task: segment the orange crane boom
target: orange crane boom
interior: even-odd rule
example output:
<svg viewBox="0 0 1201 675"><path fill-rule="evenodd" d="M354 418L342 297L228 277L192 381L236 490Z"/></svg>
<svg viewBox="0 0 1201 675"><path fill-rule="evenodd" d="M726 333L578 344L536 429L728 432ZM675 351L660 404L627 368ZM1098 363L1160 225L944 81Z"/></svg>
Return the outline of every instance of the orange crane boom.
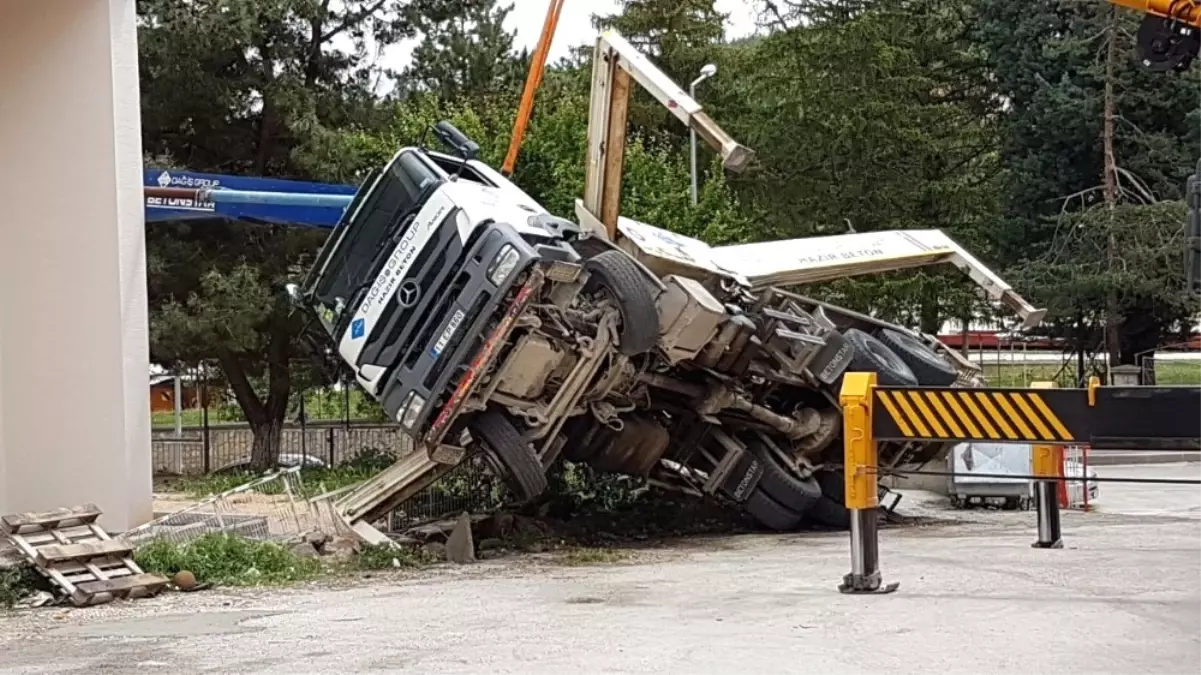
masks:
<svg viewBox="0 0 1201 675"><path fill-rule="evenodd" d="M511 176L514 171L521 145L532 113L535 96L543 77L550 47L554 37L565 0L550 0L542 33L531 62L521 102L515 122L510 144L502 169L503 176Z"/></svg>

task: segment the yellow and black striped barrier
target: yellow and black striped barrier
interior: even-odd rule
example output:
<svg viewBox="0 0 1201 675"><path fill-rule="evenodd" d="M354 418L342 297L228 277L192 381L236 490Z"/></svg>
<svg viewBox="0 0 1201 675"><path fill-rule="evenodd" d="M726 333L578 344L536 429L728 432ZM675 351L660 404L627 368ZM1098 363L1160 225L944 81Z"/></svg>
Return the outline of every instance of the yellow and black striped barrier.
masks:
<svg viewBox="0 0 1201 675"><path fill-rule="evenodd" d="M1198 412L1201 408L1201 389L1194 387L1091 387L1084 389L1046 389L913 387L874 387L873 433L877 440L975 441L1059 444L1088 444L1096 448L1176 447L1194 449L1198 442Z"/></svg>
<svg viewBox="0 0 1201 675"><path fill-rule="evenodd" d="M880 408L888 415L879 417L878 436L896 436L900 438L934 440L951 438L964 440L1073 442L1076 438L1060 413L1055 412L1041 392L1009 390L921 389L881 389L876 390Z"/></svg>
<svg viewBox="0 0 1201 675"><path fill-rule="evenodd" d="M995 388L900 387L878 386L876 373L846 373L840 395L843 416L845 503L851 514L851 570L839 588L843 593L887 593L897 589L897 583L883 585L879 567L876 514L878 487L878 442L887 441L1030 443L1038 509L1038 539L1033 545L1040 548L1058 548L1061 544L1057 493L1059 467L1058 454L1066 444L1086 444L1094 448L1143 449L1201 449L1201 387L1102 387L1095 378L1086 389L1054 389L1050 383L1038 383L1031 389Z"/></svg>

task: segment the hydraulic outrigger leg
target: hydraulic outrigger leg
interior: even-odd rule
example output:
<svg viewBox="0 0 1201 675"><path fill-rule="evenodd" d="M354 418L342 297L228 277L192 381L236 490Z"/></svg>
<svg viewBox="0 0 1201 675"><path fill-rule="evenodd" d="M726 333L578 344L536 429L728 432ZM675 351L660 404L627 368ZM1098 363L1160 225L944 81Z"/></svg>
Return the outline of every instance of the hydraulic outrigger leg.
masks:
<svg viewBox="0 0 1201 675"><path fill-rule="evenodd" d="M1035 476L1046 477L1034 483L1037 514L1038 539L1031 545L1035 548L1062 548L1058 489L1059 485L1056 479L1060 472L1063 448L1057 445L1037 444L1032 446L1031 467ZM1049 382L1036 382L1031 384L1033 389L1050 389L1054 386Z"/></svg>
<svg viewBox="0 0 1201 675"><path fill-rule="evenodd" d="M878 517L877 448L872 431L872 397L877 378L876 373L847 373L840 397L844 419L844 445L845 503L850 512L850 524L852 571L845 576L839 588L840 592L849 594L870 593L891 593L899 587L898 582L883 586L879 565L878 534Z"/></svg>

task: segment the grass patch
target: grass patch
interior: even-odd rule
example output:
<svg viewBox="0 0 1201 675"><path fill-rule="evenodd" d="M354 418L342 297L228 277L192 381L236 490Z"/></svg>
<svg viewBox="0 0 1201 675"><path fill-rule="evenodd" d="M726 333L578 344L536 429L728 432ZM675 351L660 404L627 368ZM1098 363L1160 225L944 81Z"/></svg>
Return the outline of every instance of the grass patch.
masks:
<svg viewBox="0 0 1201 675"><path fill-rule="evenodd" d="M604 548L582 547L568 550L562 557L563 564L573 566L611 564L627 560L629 555L626 551Z"/></svg>
<svg viewBox="0 0 1201 675"><path fill-rule="evenodd" d="M307 498L362 482L392 464L396 458L389 454L380 452L366 452L350 462L334 468L304 468L300 470L301 487L299 496ZM181 492L194 499L200 499L230 490L258 478L263 474L247 471L230 471L197 476L181 476L164 479L157 487L160 491ZM262 494L281 494L283 486L281 482L273 481L255 488L255 492Z"/></svg>
<svg viewBox="0 0 1201 675"><path fill-rule="evenodd" d="M1003 387L1026 387L1036 381L1054 381L1061 387L1073 387L1077 368L1074 360L1066 365L1055 363L989 363L986 355L981 366L990 386ZM1177 361L1171 362L1157 361L1155 365L1157 383L1161 385L1201 385L1201 361Z"/></svg>
<svg viewBox="0 0 1201 675"><path fill-rule="evenodd" d="M362 570L384 570L396 568L414 568L426 566L434 562L433 558L422 549L409 547L398 547L385 544L364 544L354 558L355 568Z"/></svg>
<svg viewBox="0 0 1201 675"><path fill-rule="evenodd" d="M316 558L301 556L278 544L247 539L235 535L220 533L209 533L181 546L160 540L135 551L135 560L145 571L160 574L170 578L183 569L191 571L199 582L235 586L274 585L306 580L314 577L323 571L322 563Z"/></svg>

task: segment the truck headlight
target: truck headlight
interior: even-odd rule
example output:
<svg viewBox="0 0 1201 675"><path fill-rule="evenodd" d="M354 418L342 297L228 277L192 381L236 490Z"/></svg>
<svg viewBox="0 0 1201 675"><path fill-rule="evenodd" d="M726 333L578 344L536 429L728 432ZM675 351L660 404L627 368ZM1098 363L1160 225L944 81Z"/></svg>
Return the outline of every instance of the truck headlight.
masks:
<svg viewBox="0 0 1201 675"><path fill-rule="evenodd" d="M519 261L520 256L517 250L511 245L506 244L497 255L488 274L489 281L498 287L505 282L515 269Z"/></svg>
<svg viewBox="0 0 1201 675"><path fill-rule="evenodd" d="M409 395L407 403L402 409L398 417L398 421L407 429L412 429L415 425L426 404L425 398L413 392Z"/></svg>

